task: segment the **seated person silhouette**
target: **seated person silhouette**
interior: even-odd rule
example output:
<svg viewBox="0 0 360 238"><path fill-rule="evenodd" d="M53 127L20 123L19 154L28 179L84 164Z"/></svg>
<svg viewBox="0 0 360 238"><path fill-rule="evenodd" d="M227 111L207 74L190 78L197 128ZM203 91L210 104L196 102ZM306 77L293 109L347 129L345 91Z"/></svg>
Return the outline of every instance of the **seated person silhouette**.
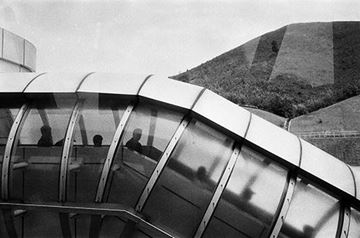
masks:
<svg viewBox="0 0 360 238"><path fill-rule="evenodd" d="M132 150L136 151L140 153L142 153L142 146L139 142L140 139L142 135L142 130L139 128L135 128L133 132L133 137L128 141L127 142L125 146Z"/></svg>
<svg viewBox="0 0 360 238"><path fill-rule="evenodd" d="M51 131L51 127L47 125L45 125L40 128L40 130L42 135L37 144L39 146L45 147L49 147L53 145L53 141Z"/></svg>
<svg viewBox="0 0 360 238"><path fill-rule="evenodd" d="M93 141L94 147L101 147L102 145L103 137L101 135L97 134L93 137Z"/></svg>

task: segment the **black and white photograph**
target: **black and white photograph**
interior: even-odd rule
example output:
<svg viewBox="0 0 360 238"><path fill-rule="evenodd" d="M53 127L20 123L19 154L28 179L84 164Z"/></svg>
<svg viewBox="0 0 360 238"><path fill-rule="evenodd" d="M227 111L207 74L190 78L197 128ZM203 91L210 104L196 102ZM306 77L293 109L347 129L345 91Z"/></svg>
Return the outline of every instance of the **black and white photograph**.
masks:
<svg viewBox="0 0 360 238"><path fill-rule="evenodd" d="M0 0L0 237L11 238L307 238L360 238L360 1L354 0Z"/></svg>

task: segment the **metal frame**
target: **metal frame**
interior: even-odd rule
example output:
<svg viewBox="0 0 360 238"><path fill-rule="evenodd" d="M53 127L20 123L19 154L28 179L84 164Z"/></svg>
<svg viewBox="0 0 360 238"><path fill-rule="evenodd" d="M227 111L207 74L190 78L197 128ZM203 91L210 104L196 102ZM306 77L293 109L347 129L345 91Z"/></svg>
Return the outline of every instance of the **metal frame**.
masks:
<svg viewBox="0 0 360 238"><path fill-rule="evenodd" d="M78 213L83 214L103 215L116 216L121 216L134 222L140 227L155 233L157 237L174 237L165 231L155 226L148 222L143 218L136 215L134 211L130 208L125 207L120 205L108 206L104 206L104 204L93 204L95 203L87 204L81 204L81 205L73 203L46 203L42 204L22 203L16 203L0 202L0 209L13 209L36 210L44 210L49 211L49 210L58 212L62 214Z"/></svg>
<svg viewBox="0 0 360 238"><path fill-rule="evenodd" d="M82 101L78 101L75 105L71 115L70 119L66 132L61 158L60 176L59 179L59 201L61 202L65 202L66 200L66 191L67 179L68 173L69 161L71 150L72 143L73 133L77 119L80 113L80 110L82 105Z"/></svg>
<svg viewBox="0 0 360 238"><path fill-rule="evenodd" d="M236 145L234 150L227 165L223 174L217 187L210 203L207 208L207 209L197 230L194 237L196 238L200 238L203 234L213 214L222 194L224 190L232 172L234 168L238 157L239 157L240 151L240 146Z"/></svg>
<svg viewBox="0 0 360 238"><path fill-rule="evenodd" d="M1 174L2 179L1 194L1 198L4 200L8 200L9 194L9 173L10 167L11 157L14 147L16 140L17 133L21 124L21 123L26 116L26 114L28 111L29 104L24 104L20 109L11 128L6 145L4 155L2 167L2 176Z"/></svg>
<svg viewBox="0 0 360 238"><path fill-rule="evenodd" d="M351 212L350 208L347 206L345 206L344 209L342 225L341 230L340 228L341 233L339 235L340 238L347 238L349 233L350 222Z"/></svg>
<svg viewBox="0 0 360 238"><path fill-rule="evenodd" d="M180 138L188 124L190 123L190 119L186 117L185 117L180 124L172 138L161 157L153 172L144 189L135 207L137 212L140 212L143 208L153 188L161 173L170 157L170 155L175 147Z"/></svg>
<svg viewBox="0 0 360 238"><path fill-rule="evenodd" d="M273 238L278 237L279 234L286 217L287 213L289 209L292 198L293 197L296 183L296 176L291 176L290 174L289 183L288 181L287 191L285 197L283 201L282 206L276 221L269 237Z"/></svg>
<svg viewBox="0 0 360 238"><path fill-rule="evenodd" d="M122 117L115 133L111 144L109 148L108 152L101 175L96 194L95 202L102 202L104 196L105 188L107 183L108 177L110 170L114 157L117 147L126 125L134 108L134 104L130 104L127 108L122 116Z"/></svg>

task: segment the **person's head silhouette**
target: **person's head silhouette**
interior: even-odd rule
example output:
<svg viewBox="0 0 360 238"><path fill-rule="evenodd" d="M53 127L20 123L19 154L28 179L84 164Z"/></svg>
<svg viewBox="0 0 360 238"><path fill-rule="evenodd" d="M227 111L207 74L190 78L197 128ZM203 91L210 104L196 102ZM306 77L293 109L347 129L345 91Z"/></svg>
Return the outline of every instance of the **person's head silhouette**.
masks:
<svg viewBox="0 0 360 238"><path fill-rule="evenodd" d="M102 144L103 137L101 135L97 134L93 137L93 142L95 147L100 147Z"/></svg>
<svg viewBox="0 0 360 238"><path fill-rule="evenodd" d="M136 128L135 130L134 128L133 134L133 138L135 141L139 141L141 138L142 134L142 130L140 128Z"/></svg>
<svg viewBox="0 0 360 238"><path fill-rule="evenodd" d="M40 128L40 129L42 136L47 137L51 137L51 127L47 125L45 125Z"/></svg>
<svg viewBox="0 0 360 238"><path fill-rule="evenodd" d="M53 144L52 136L51 131L51 127L47 125L45 125L40 128L41 136L40 140L39 138L38 145L41 146L52 146Z"/></svg>

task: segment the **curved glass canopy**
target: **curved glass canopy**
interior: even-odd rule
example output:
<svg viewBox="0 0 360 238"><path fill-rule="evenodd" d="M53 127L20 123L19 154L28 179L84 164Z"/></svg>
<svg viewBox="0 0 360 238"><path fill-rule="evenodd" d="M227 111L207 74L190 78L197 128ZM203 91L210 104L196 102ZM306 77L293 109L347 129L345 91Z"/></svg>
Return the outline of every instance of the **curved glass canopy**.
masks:
<svg viewBox="0 0 360 238"><path fill-rule="evenodd" d="M350 167L335 158L282 129L271 124L204 88L156 76L110 74L106 73L52 73L38 74L0 74L0 150L1 172L0 231L1 237L111 237L115 236L126 237L245 237L358 237L360 201L359 202L360 169Z"/></svg>

